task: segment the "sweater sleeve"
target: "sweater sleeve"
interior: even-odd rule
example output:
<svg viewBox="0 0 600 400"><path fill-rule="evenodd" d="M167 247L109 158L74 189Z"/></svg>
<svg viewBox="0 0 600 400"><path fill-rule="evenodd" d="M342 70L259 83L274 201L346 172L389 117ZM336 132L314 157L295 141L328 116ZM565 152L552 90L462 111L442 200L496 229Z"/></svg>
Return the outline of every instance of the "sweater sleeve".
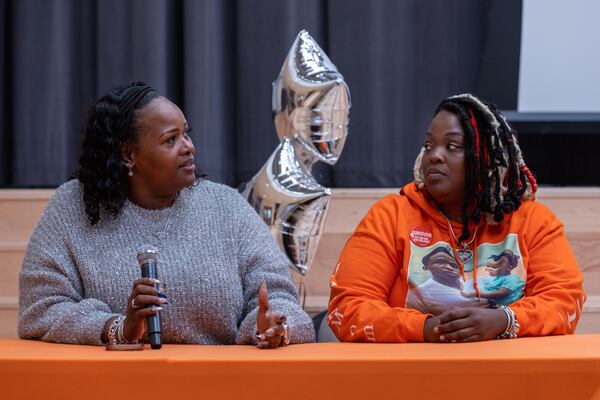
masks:
<svg viewBox="0 0 600 400"><path fill-rule="evenodd" d="M38 339L50 342L82 344L102 344L101 335L106 321L115 315L104 302L91 298L85 298L82 283L76 266L71 256L67 243L67 226L64 221L65 211L69 209L71 199L59 188L47 206L31 237L27 248L19 278L19 311L18 334L23 339Z"/></svg>
<svg viewBox="0 0 600 400"><path fill-rule="evenodd" d="M332 330L341 341L402 342L423 341L423 330L425 319L429 316L412 309L390 306L388 300L391 291L400 274L404 255L403 246L399 246L397 221L399 217L398 205L393 196L388 196L374 205L357 227L341 253L338 264L330 281L331 295L327 319Z"/></svg>
<svg viewBox="0 0 600 400"><path fill-rule="evenodd" d="M296 289L289 272L289 260L279 249L265 224L242 196L236 192L231 194L233 203L233 208L236 212L233 227L237 232L238 248L238 255L243 282L244 292L244 310L236 341L239 344L255 344L256 318L258 310L258 288L263 281L267 282L269 304L272 310L282 313L287 316L290 343L298 343L313 342L315 337L314 327L312 321L299 304Z"/></svg>
<svg viewBox="0 0 600 400"><path fill-rule="evenodd" d="M526 296L509 306L515 313L520 325L519 336L536 336L573 333L580 317L585 297L582 286L583 278L573 253L566 238L563 225L548 208L538 203L529 218L531 226L525 228L524 237L529 257L527 271Z"/></svg>

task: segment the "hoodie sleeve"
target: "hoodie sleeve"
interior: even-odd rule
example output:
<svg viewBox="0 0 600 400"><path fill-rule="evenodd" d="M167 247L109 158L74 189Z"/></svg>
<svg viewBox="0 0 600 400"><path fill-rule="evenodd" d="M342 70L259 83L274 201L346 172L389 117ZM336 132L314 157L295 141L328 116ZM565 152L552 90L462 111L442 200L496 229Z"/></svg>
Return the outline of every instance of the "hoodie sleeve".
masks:
<svg viewBox="0 0 600 400"><path fill-rule="evenodd" d="M331 294L327 319L329 325L334 333L341 341L374 342L408 342L423 341L423 330L425 319L429 316L415 310L389 306L388 298L401 273L404 255L403 246L398 235L399 205L393 194L375 204L360 223L348 241L341 254L333 275L330 280Z"/></svg>
<svg viewBox="0 0 600 400"><path fill-rule="evenodd" d="M523 236L528 256L526 291L526 296L509 306L515 313L520 325L519 336L537 336L574 333L576 327L581 314L585 296L582 286L583 278L573 253L566 238L563 225L548 208L536 202L529 218L530 224L525 226Z"/></svg>

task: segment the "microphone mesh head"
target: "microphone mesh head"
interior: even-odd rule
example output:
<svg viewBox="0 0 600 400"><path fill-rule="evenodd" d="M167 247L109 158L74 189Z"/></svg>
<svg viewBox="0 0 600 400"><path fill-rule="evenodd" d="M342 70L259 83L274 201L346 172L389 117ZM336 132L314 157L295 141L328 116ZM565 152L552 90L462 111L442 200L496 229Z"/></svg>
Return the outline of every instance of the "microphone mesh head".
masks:
<svg viewBox="0 0 600 400"><path fill-rule="evenodd" d="M159 256L158 250L153 245L145 244L139 248L137 255L138 264L142 265L148 261L153 261L157 263Z"/></svg>

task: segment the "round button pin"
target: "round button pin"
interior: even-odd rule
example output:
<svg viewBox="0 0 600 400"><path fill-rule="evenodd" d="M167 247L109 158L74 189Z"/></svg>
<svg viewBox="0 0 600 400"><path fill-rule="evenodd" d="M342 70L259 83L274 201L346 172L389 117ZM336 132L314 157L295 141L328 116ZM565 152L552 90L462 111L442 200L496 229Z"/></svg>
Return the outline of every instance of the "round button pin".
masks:
<svg viewBox="0 0 600 400"><path fill-rule="evenodd" d="M416 245L420 247L424 247L430 245L432 240L432 235L431 231L428 227L422 226L416 226L411 229L410 236L412 242Z"/></svg>

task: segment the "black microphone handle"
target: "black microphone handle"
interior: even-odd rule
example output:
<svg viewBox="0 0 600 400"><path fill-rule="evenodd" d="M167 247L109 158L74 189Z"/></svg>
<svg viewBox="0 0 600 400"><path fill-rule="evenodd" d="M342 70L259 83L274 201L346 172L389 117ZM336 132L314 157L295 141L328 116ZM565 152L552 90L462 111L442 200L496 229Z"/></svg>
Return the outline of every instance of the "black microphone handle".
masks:
<svg viewBox="0 0 600 400"><path fill-rule="evenodd" d="M147 333L150 343L152 349L159 349L162 347L161 334L161 326L160 313L158 312L152 315L151 315L146 318L147 329ZM154 260L147 260L141 267L143 278L149 278L158 279L157 264ZM158 306L151 304L146 306L146 308L155 308ZM154 287L159 290L159 284L155 282Z"/></svg>

